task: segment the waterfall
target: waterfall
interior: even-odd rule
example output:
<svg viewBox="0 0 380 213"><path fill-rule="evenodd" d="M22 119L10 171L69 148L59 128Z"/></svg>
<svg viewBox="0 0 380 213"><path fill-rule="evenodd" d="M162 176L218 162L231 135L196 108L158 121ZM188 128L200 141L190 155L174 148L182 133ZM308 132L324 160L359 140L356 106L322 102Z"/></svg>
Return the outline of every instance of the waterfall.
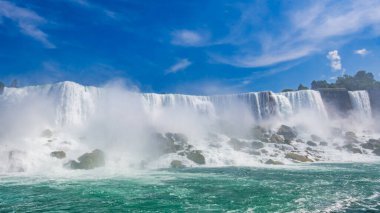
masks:
<svg viewBox="0 0 380 213"><path fill-rule="evenodd" d="M285 118L304 109L313 111L324 117L327 117L325 106L318 91L308 90L300 91L280 93L275 93L268 91L226 95L205 96L201 96L174 94L165 94L145 93L137 94L140 98L139 103L144 108L147 113L159 113L161 109L169 108L184 109L188 109L212 117L216 117L221 113L232 109L238 105L246 107L250 112L255 121L260 121L275 117ZM106 89L88 86L84 86L71 82L63 82L59 83L39 86L33 86L22 88L5 88L4 94L0 96L0 103L12 101L29 96L38 95L46 97L53 100L56 113L55 123L60 125L73 124L79 124L87 120L96 110L99 98L104 97ZM358 110L370 114L370 110L368 95L365 91L350 92L353 104Z"/></svg>
<svg viewBox="0 0 380 213"><path fill-rule="evenodd" d="M349 95L350 97L351 103L355 112L359 114L361 116L370 117L371 115L372 114L370 101L368 93L366 90L361 90L363 91L349 91Z"/></svg>
<svg viewBox="0 0 380 213"><path fill-rule="evenodd" d="M299 90L301 91L288 92L280 93L283 94L288 99L294 111L295 112L299 112L302 110L310 110L317 113L325 118L327 118L327 112L324 104L320 94L318 91L310 90Z"/></svg>

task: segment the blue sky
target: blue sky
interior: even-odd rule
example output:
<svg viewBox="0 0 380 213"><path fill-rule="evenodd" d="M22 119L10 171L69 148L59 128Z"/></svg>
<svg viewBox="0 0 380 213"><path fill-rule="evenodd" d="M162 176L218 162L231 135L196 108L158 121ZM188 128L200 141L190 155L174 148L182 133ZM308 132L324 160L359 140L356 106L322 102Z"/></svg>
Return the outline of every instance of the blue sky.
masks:
<svg viewBox="0 0 380 213"><path fill-rule="evenodd" d="M111 80L122 79L146 92L202 94L214 94L266 90L279 91L285 88L296 88L300 82L308 86L312 80L332 80L343 73L354 74L358 69L373 72L378 80L380 76L380 38L380 1L374 0L296 1L272 1L178 0L157 1L153 0L117 0L113 1L69 0L18 0L12 1L0 0L0 80L6 82L16 79L23 85L47 83L69 80L88 85L101 85Z"/></svg>

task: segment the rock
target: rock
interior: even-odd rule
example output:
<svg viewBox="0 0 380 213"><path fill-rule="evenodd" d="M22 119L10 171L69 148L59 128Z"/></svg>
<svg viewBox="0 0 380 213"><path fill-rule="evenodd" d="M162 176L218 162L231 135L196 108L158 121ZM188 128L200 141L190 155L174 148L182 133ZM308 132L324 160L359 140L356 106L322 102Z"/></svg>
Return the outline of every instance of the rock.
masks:
<svg viewBox="0 0 380 213"><path fill-rule="evenodd" d="M258 142L254 141L254 143L253 141L251 145L253 149L260 149L264 147L264 144L262 142Z"/></svg>
<svg viewBox="0 0 380 213"><path fill-rule="evenodd" d="M287 140L290 141L294 139L295 137L296 139L297 134L295 130L294 129L290 127L285 125L280 125L282 126L278 129L277 133L278 135L282 135L286 141Z"/></svg>
<svg viewBox="0 0 380 213"><path fill-rule="evenodd" d="M238 151L244 149L242 148L246 148L248 145L248 144L239 140L235 138L231 138L228 142L232 147L233 149Z"/></svg>
<svg viewBox="0 0 380 213"><path fill-rule="evenodd" d="M261 154L261 152L253 150L252 149L249 153L252 155L260 156Z"/></svg>
<svg viewBox="0 0 380 213"><path fill-rule="evenodd" d="M152 142L153 150L158 150L160 156L162 154L174 153L178 151L184 150L189 148L189 146L187 142L187 138L185 135L178 133L166 133L165 135L159 134L161 133L157 133L152 135Z"/></svg>
<svg viewBox="0 0 380 213"><path fill-rule="evenodd" d="M380 156L380 148L376 148L373 152L375 155Z"/></svg>
<svg viewBox="0 0 380 213"><path fill-rule="evenodd" d="M328 143L324 141L322 141L318 144L320 144L320 146L328 146Z"/></svg>
<svg viewBox="0 0 380 213"><path fill-rule="evenodd" d="M267 130L264 128L260 126L255 126L252 131L252 135L254 139L260 140L264 140L268 138Z"/></svg>
<svg viewBox="0 0 380 213"><path fill-rule="evenodd" d="M307 141L307 145L312 146L317 146L317 144L315 142L311 141Z"/></svg>
<svg viewBox="0 0 380 213"><path fill-rule="evenodd" d="M356 147L352 144L346 144L348 145L344 145L342 148L346 149L346 150L351 152L353 153L357 153L362 154L362 153L361 149Z"/></svg>
<svg viewBox="0 0 380 213"><path fill-rule="evenodd" d="M318 142L322 140L322 138L316 135L312 134L311 137L311 138L313 141L317 141Z"/></svg>
<svg viewBox="0 0 380 213"><path fill-rule="evenodd" d="M179 153L179 155L185 156L190 160L197 164L203 165L204 163L205 165L205 157L203 156L201 151L199 150L190 150L192 151L187 151Z"/></svg>
<svg viewBox="0 0 380 213"><path fill-rule="evenodd" d="M368 142L367 142L363 144L361 144L361 147L365 149L369 149L374 150L375 149L374 145Z"/></svg>
<svg viewBox="0 0 380 213"><path fill-rule="evenodd" d="M344 142L349 143L358 143L359 141L358 142L357 137L355 133L351 131L347 131L349 132L346 132L344 138L347 140Z"/></svg>
<svg viewBox="0 0 380 213"><path fill-rule="evenodd" d="M334 127L332 128L331 128L330 132L332 136L339 137L341 137L343 133L343 130L339 128Z"/></svg>
<svg viewBox="0 0 380 213"><path fill-rule="evenodd" d="M373 149L380 148L380 140L371 139L369 140L365 143L360 145L364 148L367 149L375 150Z"/></svg>
<svg viewBox="0 0 380 213"><path fill-rule="evenodd" d="M66 157L66 153L63 151L54 151L50 153L50 156L53 157L60 159L62 159Z"/></svg>
<svg viewBox="0 0 380 213"><path fill-rule="evenodd" d="M273 143L284 143L285 140L283 136L282 135L274 134L270 137L270 142Z"/></svg>
<svg viewBox="0 0 380 213"><path fill-rule="evenodd" d="M296 161L303 162L314 162L306 156L301 155L294 153L287 153L285 156L285 158L288 158Z"/></svg>
<svg viewBox="0 0 380 213"><path fill-rule="evenodd" d="M270 159L266 161L265 164L276 165L283 165L285 164L279 161L277 161Z"/></svg>
<svg viewBox="0 0 380 213"><path fill-rule="evenodd" d="M185 168L185 167L181 161L177 160L173 160L170 165L171 165L171 168L177 168L175 169L181 168Z"/></svg>
<svg viewBox="0 0 380 213"><path fill-rule="evenodd" d="M275 147L281 150L282 151L294 151L294 147L290 145L284 144L275 144Z"/></svg>
<svg viewBox="0 0 380 213"><path fill-rule="evenodd" d="M53 136L53 132L51 130L47 129L45 130L41 133L41 137L50 138Z"/></svg>
<svg viewBox="0 0 380 213"><path fill-rule="evenodd" d="M92 153L86 153L79 157L78 160L79 162L72 160L65 164L66 167L73 169L87 169L85 170L93 169L99 167L103 167L105 164L105 157L104 152L98 149L96 149L91 152Z"/></svg>
<svg viewBox="0 0 380 213"><path fill-rule="evenodd" d="M25 168L24 161L26 157L26 153L22 151L18 150L13 150L8 153L8 158L9 164L8 171L11 172L25 172L26 169Z"/></svg>

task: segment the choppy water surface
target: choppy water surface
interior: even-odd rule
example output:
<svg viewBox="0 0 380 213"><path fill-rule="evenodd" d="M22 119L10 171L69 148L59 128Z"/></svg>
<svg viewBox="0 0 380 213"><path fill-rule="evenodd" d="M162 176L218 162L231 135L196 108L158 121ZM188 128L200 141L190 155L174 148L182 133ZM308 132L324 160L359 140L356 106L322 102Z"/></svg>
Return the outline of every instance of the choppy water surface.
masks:
<svg viewBox="0 0 380 213"><path fill-rule="evenodd" d="M194 211L221 211L242 212L246 211L261 212L380 212L380 163L356 163L354 164L315 164L304 166L291 166L279 168L244 168L240 167L216 168L193 168L177 170L144 171L131 175L96 176L92 173L82 173L78 176L66 177L32 175L16 176L4 175L0 176L0 212L53 211L85 212L146 211L158 212Z"/></svg>

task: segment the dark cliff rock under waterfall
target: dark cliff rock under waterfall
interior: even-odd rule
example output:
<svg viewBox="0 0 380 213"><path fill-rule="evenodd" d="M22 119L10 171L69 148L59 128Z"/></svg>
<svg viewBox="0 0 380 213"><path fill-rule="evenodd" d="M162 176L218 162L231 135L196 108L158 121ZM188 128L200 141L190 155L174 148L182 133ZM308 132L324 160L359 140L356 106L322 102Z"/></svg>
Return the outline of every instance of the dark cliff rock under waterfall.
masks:
<svg viewBox="0 0 380 213"><path fill-rule="evenodd" d="M330 117L334 117L338 116L341 117L345 117L353 108L350 98L348 90L343 88L327 88L323 89L319 89L320 94L327 110L328 114Z"/></svg>

